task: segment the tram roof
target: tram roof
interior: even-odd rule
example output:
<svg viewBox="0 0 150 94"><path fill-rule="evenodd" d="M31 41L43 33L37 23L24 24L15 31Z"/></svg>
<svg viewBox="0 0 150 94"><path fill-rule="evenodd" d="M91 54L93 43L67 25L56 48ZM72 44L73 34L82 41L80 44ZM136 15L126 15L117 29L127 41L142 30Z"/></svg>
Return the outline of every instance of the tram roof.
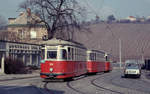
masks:
<svg viewBox="0 0 150 94"><path fill-rule="evenodd" d="M86 47L82 44L74 41L69 41L60 39L52 38L54 39L43 41L42 40L41 45L55 46L56 45L66 45L73 46Z"/></svg>
<svg viewBox="0 0 150 94"><path fill-rule="evenodd" d="M96 52L106 54L106 52L105 51L97 50L90 50L90 49L86 51L91 52Z"/></svg>

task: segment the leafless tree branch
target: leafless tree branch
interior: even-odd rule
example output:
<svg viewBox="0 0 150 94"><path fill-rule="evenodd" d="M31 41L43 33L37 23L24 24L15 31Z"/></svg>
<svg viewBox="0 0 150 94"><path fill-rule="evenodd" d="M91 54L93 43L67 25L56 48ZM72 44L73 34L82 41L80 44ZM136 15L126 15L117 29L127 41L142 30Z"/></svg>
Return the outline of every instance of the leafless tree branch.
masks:
<svg viewBox="0 0 150 94"><path fill-rule="evenodd" d="M49 39L53 38L56 32L63 33L62 36L64 36L63 34L70 36L66 36L71 40L72 40L72 37L69 37L74 35L73 34L73 32L82 30L81 29L81 25L80 22L81 22L79 18L83 15L81 10L82 10L77 1L75 0L26 0L25 2L21 3L19 7L24 9L31 8L35 13L35 11L39 14L40 14L41 21L36 21L39 22L44 22L48 32L48 39ZM71 35L67 32L71 32L72 34L73 35Z"/></svg>

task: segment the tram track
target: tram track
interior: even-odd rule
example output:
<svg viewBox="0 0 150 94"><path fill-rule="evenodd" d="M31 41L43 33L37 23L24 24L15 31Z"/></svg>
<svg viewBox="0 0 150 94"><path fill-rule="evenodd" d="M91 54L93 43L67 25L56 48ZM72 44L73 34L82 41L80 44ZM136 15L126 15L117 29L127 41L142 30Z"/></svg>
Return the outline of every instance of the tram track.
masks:
<svg viewBox="0 0 150 94"><path fill-rule="evenodd" d="M145 90L141 87L144 87L142 86L149 87L150 82L148 81L143 80L145 79L144 76L146 75L141 75L141 78L140 79L134 78L126 78L120 77L122 78L117 77L118 73L117 75L113 75L109 81L109 83L115 86L129 90L128 94L130 91L131 93L134 92L141 92L143 94L143 93L146 94L144 93L149 94L150 90L145 89L147 90ZM122 82L126 82L128 86L124 85L126 84ZM117 81L122 81L120 83Z"/></svg>
<svg viewBox="0 0 150 94"><path fill-rule="evenodd" d="M79 94L88 94L84 92L82 92L82 90L77 89L72 86L71 83L74 81L70 81L66 83L67 87ZM88 75L83 76L85 77L81 77L75 80L77 81L86 77Z"/></svg>
<svg viewBox="0 0 150 94"><path fill-rule="evenodd" d="M119 87L128 89L141 92L146 93L150 94L149 93L149 91L145 91L140 89L132 88L135 86L129 86L131 87L125 86L121 85L123 84L118 84L113 81L115 79L116 81L116 77L112 77L110 80L110 82L111 84ZM150 83L144 80L140 79L135 79L135 77L133 81L133 77L132 79L128 79L128 82L129 80L131 85L137 83L141 82L143 84L150 84ZM121 79L125 82L127 82L126 79ZM119 82L119 79L118 80Z"/></svg>
<svg viewBox="0 0 150 94"><path fill-rule="evenodd" d="M111 74L109 73L107 73L102 75L96 74L98 75L89 76L84 78L80 78L73 81L64 82L65 87L66 85L65 89L61 89L64 91L68 89L67 88L71 91L68 92L73 92L72 94L98 94L102 94L106 92L109 92L106 94L126 94L127 92L129 93L136 94L135 92L141 92L148 94L146 93L150 94L146 91L143 91L129 88L128 86L128 88L119 84L121 82L121 83L125 81L125 82L128 81L128 80L121 78L119 78L119 76L121 77L121 74L116 72L116 74L115 73L115 72L112 73L116 75L109 75ZM134 79L132 84L136 83L140 81L140 83L148 84L150 84L145 81L141 79ZM49 90L49 92L53 94L54 91ZM86 84L79 84L84 81L85 81L87 82L83 82ZM112 86L116 86L116 88L110 88ZM108 86L107 88L107 83L110 84L110 87ZM106 83L106 85L100 82L103 82L103 79L105 84ZM120 82L114 82L118 80L119 80L120 80ZM66 93L64 94L69 94L67 93L68 91L67 90ZM90 89L92 90L94 90L90 92ZM104 78L105 80L106 78L106 82L105 82ZM48 82L47 84L44 86L47 86ZM129 78L130 83L131 82ZM97 91L94 91L95 89ZM96 92L100 92L98 93ZM141 93L137 93L139 94Z"/></svg>
<svg viewBox="0 0 150 94"><path fill-rule="evenodd" d="M110 89L100 86L95 83L95 81L101 78L107 76L105 75L103 76L102 74L101 77L93 78L95 79L90 80L90 84L98 88L100 88L96 90L103 91L105 90L116 94L124 94L124 93ZM75 88L71 85L71 81L69 82L67 82L67 87L68 87L73 90L79 94L88 94L83 92L82 91Z"/></svg>
<svg viewBox="0 0 150 94"><path fill-rule="evenodd" d="M71 82L68 82L66 83L67 87L71 89L79 94L87 94L83 92L78 90L79 89L77 89L73 87L72 88Z"/></svg>
<svg viewBox="0 0 150 94"><path fill-rule="evenodd" d="M124 94L124 93L103 87L96 84L95 81L105 76L98 77L92 80L91 80L91 83L94 86L103 90L109 91L116 94ZM106 76L106 75L105 75Z"/></svg>

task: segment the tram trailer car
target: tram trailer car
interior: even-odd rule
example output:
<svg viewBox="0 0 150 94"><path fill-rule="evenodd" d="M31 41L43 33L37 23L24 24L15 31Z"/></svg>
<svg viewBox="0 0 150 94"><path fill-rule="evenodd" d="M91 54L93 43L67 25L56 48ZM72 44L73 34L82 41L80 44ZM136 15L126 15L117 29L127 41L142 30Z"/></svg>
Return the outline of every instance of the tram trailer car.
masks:
<svg viewBox="0 0 150 94"><path fill-rule="evenodd" d="M41 60L41 72L40 74L41 78L46 78L44 79L50 78L61 79L72 78L76 76L81 76L79 75L85 74L87 73L86 64L86 47L85 47L81 44L75 42L71 42L63 40L56 39L52 39L52 40L45 41L41 44L43 45L42 50L42 56L43 60Z"/></svg>
<svg viewBox="0 0 150 94"><path fill-rule="evenodd" d="M105 53L101 51L95 50L88 50L87 53L87 68L88 74L92 73L103 72L105 71L105 56L104 58L105 54Z"/></svg>
<svg viewBox="0 0 150 94"><path fill-rule="evenodd" d="M105 54L105 72L107 72L112 71L111 59L111 55L109 54Z"/></svg>

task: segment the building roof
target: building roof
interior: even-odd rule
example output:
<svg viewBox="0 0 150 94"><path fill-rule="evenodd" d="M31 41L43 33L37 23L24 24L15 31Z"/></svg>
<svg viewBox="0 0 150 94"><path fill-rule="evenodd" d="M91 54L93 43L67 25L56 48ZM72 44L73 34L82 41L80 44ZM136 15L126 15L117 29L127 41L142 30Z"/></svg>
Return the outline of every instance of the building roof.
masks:
<svg viewBox="0 0 150 94"><path fill-rule="evenodd" d="M28 10L24 12L21 12L19 16L16 18L9 18L10 21L11 19L11 24L10 22L8 26L24 26L28 25L35 24L38 26L42 26L45 24L43 23L36 23L40 21L41 21L40 17L32 13L30 13L32 12ZM12 22L12 20L13 20L13 21Z"/></svg>

